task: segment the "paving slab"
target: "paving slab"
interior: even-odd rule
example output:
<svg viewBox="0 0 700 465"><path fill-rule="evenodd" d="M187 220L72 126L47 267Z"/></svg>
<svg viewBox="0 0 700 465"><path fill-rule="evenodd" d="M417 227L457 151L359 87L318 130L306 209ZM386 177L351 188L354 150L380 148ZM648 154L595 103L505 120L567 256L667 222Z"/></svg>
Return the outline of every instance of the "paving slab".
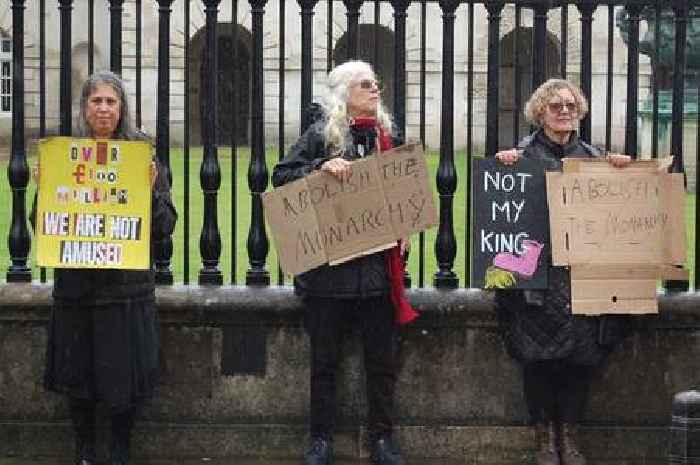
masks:
<svg viewBox="0 0 700 465"><path fill-rule="evenodd" d="M176 459L170 460L166 459L138 460L132 461L132 465L302 465L301 459L287 459L277 460L234 457L224 459L209 459L205 458L195 459ZM70 461L63 461L52 458L35 458L8 457L4 458L0 458L0 465L75 465ZM465 465L464 461L452 460L438 460L420 461L420 465ZM335 460L334 465L370 465L369 460L361 459L356 460ZM98 462L99 465L105 464Z"/></svg>

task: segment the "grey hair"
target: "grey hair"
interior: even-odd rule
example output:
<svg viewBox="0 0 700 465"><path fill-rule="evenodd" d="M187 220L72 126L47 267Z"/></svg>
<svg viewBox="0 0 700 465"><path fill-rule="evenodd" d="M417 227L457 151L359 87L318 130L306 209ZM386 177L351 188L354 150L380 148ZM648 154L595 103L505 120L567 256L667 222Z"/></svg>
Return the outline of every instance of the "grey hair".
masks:
<svg viewBox="0 0 700 465"><path fill-rule="evenodd" d="M89 97L97 88L98 85L105 84L110 86L116 93L120 101L120 118L112 138L116 139L133 140L149 140L148 136L132 126L126 90L122 79L116 74L110 71L99 71L89 76L84 83L81 90L80 106L76 137L92 137L92 131L88 124L86 116L86 110Z"/></svg>
<svg viewBox="0 0 700 465"><path fill-rule="evenodd" d="M344 149L345 138L349 131L350 120L347 109L348 90L351 81L361 74L366 73L376 76L370 64L362 61L349 61L335 67L328 75L327 82L328 93L322 105L324 109L327 119L324 131L326 146L330 148L332 154L337 155ZM377 106L377 121L389 135L392 131L392 119L384 109L381 94Z"/></svg>

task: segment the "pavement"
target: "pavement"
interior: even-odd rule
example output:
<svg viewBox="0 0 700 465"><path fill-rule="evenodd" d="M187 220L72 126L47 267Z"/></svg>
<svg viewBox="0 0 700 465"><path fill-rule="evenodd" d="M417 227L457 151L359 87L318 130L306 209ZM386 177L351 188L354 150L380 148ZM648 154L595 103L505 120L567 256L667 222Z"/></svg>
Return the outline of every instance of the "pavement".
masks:
<svg viewBox="0 0 700 465"><path fill-rule="evenodd" d="M169 460L165 459L151 460L133 460L130 465L302 465L301 459L293 460L263 459L239 458L233 457L225 459L209 459L205 458L195 459L177 459ZM54 459L35 458L5 457L0 459L0 465L74 465L73 461L62 461ZM334 465L369 465L369 460L360 459L356 460L339 460L335 459ZM422 462L422 465L452 465L463 464L463 462L455 461L431 461L430 463ZM98 462L98 465L107 465L103 462Z"/></svg>
<svg viewBox="0 0 700 465"><path fill-rule="evenodd" d="M237 458L233 457L226 459L176 459L170 460L166 459L148 460L132 460L131 465L301 465L301 461L293 460L264 460L245 458ZM54 459L38 458L17 458L0 458L0 465L74 465L73 461L62 461ZM358 461L340 461L336 460L335 465L365 465L370 462ZM98 462L98 465L108 465L104 462Z"/></svg>

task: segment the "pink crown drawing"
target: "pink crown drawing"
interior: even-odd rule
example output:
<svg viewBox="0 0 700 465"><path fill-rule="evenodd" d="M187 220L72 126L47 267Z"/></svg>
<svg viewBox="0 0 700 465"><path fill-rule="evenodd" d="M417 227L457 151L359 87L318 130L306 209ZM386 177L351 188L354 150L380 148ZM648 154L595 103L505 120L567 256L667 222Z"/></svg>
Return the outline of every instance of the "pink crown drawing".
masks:
<svg viewBox="0 0 700 465"><path fill-rule="evenodd" d="M510 253L498 253L494 258L494 265L504 270L510 271L515 273L521 277L528 279L532 277L537 268L539 258L544 245L534 240L523 240L523 252L520 256Z"/></svg>

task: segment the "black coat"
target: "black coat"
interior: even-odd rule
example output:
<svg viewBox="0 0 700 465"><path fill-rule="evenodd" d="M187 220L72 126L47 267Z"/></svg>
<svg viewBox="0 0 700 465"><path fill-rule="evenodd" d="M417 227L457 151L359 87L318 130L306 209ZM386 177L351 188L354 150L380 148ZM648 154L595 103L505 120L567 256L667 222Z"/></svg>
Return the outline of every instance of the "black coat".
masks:
<svg viewBox="0 0 700 465"><path fill-rule="evenodd" d="M338 265L332 266L325 265L297 275L294 281L296 294L303 296L348 298L360 298L380 296L388 294L390 287L387 271L384 251L360 257ZM325 120L321 119L312 124L290 149L285 157L273 170L272 183L277 187L301 178L316 170L330 158L326 146L324 134ZM345 149L342 156L349 161L374 152L376 144L376 133L371 130L352 129L346 138Z"/></svg>
<svg viewBox="0 0 700 465"><path fill-rule="evenodd" d="M54 273L54 283L52 296L56 299L78 302L82 305L100 304L125 300L146 298L154 296L155 283L153 270L81 269L69 269L55 268ZM171 199L170 191L166 177L159 174L151 196L151 241L153 249L153 242L166 238L173 233L177 219L177 213ZM35 196L30 218L32 225L35 225L37 196Z"/></svg>
<svg viewBox="0 0 700 465"><path fill-rule="evenodd" d="M571 313L570 273L568 267L550 266L548 277L549 285L547 291L527 290L498 290L495 295L500 324L509 353L515 359L524 363L545 360L564 359L576 364L591 365L599 363L622 336L624 328L621 317L597 317L575 316ZM562 146L553 142L541 130L525 138L517 147L524 150L523 156L541 162L544 171L561 170L563 157L586 158L600 156L598 149L581 141L575 133L568 144Z"/></svg>

